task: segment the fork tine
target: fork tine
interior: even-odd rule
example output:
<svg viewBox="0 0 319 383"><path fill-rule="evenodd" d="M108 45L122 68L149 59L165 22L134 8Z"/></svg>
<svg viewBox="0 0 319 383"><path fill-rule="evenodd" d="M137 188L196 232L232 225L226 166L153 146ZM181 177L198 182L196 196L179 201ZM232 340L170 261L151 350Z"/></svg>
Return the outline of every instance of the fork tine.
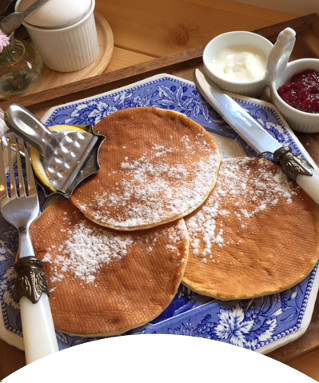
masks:
<svg viewBox="0 0 319 383"><path fill-rule="evenodd" d="M16 183L15 181L14 166L14 162L15 152L12 148L12 144L13 143L9 142L8 153L8 159L9 171L10 191L10 198L15 198L18 196L17 191Z"/></svg>
<svg viewBox="0 0 319 383"><path fill-rule="evenodd" d="M17 167L18 185L19 196L22 197L26 195L25 183L24 178L24 173L22 167L21 157L20 148L20 141L18 137L15 138L16 148ZM12 148L11 150L11 154L13 152Z"/></svg>
<svg viewBox="0 0 319 383"><path fill-rule="evenodd" d="M3 196L6 194L7 197L6 177L5 162L5 152L7 152L8 151L4 148L3 147L3 143L1 138L0 141L0 195Z"/></svg>
<svg viewBox="0 0 319 383"><path fill-rule="evenodd" d="M37 193L36 185L32 168L29 151L28 150L26 146L24 145L25 162L26 170L26 178L27 182L28 194L29 196L34 195Z"/></svg>

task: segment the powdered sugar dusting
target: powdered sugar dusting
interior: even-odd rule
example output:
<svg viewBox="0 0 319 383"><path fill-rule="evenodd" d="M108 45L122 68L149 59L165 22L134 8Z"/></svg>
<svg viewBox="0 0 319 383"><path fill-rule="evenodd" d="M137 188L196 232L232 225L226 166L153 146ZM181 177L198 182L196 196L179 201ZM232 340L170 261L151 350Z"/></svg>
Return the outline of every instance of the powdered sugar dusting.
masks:
<svg viewBox="0 0 319 383"><path fill-rule="evenodd" d="M66 234L68 238L57 250L60 255L55 256L53 270L51 277L52 283L62 279L66 272L70 272L73 276L82 280L87 283L94 282L95 278L95 273L100 269L103 264L108 264L114 260L118 261L127 255L127 247L133 243L133 238L129 235L116 235L101 228L93 227L85 223L85 221L79 221L73 228L68 230ZM46 253L43 260L45 262L51 262L52 258L50 254L54 249L54 245Z"/></svg>
<svg viewBox="0 0 319 383"><path fill-rule="evenodd" d="M197 134L195 143L192 138L185 135L181 141L186 145L182 150L172 146L167 148L158 143L153 143L152 151L137 158L124 157L119 170L113 171L113 175L117 175L119 181L109 190L94 193L92 198L93 218L100 222L105 222L109 225L116 227L138 227L160 222L166 222L191 211L198 207L204 200L214 184L219 166L220 160L217 150L212 149L212 144L205 141L204 134ZM201 153L199 160L198 149Z"/></svg>
<svg viewBox="0 0 319 383"><path fill-rule="evenodd" d="M168 227L162 227L158 230L148 233L146 231L140 234L116 233L105 228L93 224L87 220L80 220L72 228L72 222L68 221L69 230L61 229L62 236L66 238L59 246L51 246L47 251L43 258L43 262L50 262L50 281L53 283L60 282L66 276L78 279L84 283L94 283L97 274L101 269L104 264L109 264L115 261L120 261L129 254L133 255L131 248L135 244L142 245L147 255L157 251L158 241L162 238L166 238L166 252L180 258L180 262L182 262L184 254L180 253L179 248L180 244L189 239L184 220L180 220L175 224ZM64 214L63 221L70 219Z"/></svg>
<svg viewBox="0 0 319 383"><path fill-rule="evenodd" d="M229 243L225 243L223 222L227 223L227 217L233 216L238 220L241 230L245 230L249 224L249 220L263 211L274 207L278 204L279 200L283 200L286 204L291 204L293 195L297 194L297 189L293 187L291 183L279 168L274 171L273 165L265 160L259 160L248 158L241 159L229 159L224 161L221 166L219 176L214 190L205 204L198 212L186 219L187 226L191 240L191 248L194 256L201 256L205 264L209 258L214 262L219 262L218 257L214 256L213 247L216 246L220 247L229 245ZM260 161L259 167L252 168L254 161Z"/></svg>

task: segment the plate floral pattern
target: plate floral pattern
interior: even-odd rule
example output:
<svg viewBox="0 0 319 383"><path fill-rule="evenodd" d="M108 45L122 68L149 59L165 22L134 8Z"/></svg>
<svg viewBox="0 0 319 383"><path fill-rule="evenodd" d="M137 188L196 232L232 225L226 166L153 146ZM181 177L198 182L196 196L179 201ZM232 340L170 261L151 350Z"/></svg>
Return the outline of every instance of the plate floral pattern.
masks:
<svg viewBox="0 0 319 383"><path fill-rule="evenodd" d="M264 353L272 350L301 336L308 327L313 309L319 284L318 264L308 276L308 277L296 286L282 293L251 300L222 302L198 295L181 285L179 290L171 304L158 318L144 326L129 332L131 334L149 333L154 334L178 334L213 339ZM152 106L182 113L204 126L210 133L237 143L248 156L256 156L255 152L221 119L219 115L202 100L193 83L170 75L162 74L117 90L86 99L59 106L49 110L44 119L46 126L62 124L77 125L95 125L105 117L119 110L133 107ZM21 341L22 332L19 308L14 291L14 273L13 269L15 254L17 250L17 232L0 217L0 320L0 337L19 348L23 347ZM268 131L282 144L291 146L295 154L302 155L311 160L305 150L271 104L257 100L234 96L237 101ZM57 332L60 349L98 338L85 338ZM10 333L10 342L7 338Z"/></svg>

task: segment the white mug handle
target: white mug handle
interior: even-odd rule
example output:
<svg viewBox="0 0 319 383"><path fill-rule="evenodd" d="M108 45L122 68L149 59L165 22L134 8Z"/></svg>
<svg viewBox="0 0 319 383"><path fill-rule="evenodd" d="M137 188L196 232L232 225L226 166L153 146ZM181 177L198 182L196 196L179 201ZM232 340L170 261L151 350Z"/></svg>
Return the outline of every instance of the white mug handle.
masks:
<svg viewBox="0 0 319 383"><path fill-rule="evenodd" d="M269 85L277 78L277 74L280 74L286 67L290 57L295 44L296 38L296 32L292 28L288 27L279 33L276 42L273 47L268 57L266 67L266 78Z"/></svg>

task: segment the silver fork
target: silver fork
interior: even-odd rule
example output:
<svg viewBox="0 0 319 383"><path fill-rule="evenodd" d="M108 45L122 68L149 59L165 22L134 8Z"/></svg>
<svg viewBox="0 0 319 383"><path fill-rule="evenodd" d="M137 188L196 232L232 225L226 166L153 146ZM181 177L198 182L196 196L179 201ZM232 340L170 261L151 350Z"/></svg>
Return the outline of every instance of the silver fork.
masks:
<svg viewBox="0 0 319 383"><path fill-rule="evenodd" d="M58 346L50 307L48 297L48 291L46 277L41 268L41 262L35 256L29 232L30 226L39 214L39 207L38 196L28 151L20 138L16 138L5 147L0 139L0 207L3 218L17 229L19 236L19 246L15 265L16 279L15 287L20 306L26 362L29 363L58 350ZM24 157L25 171L22 165L22 156ZM8 166L8 181L6 178L7 168ZM15 163L17 175L15 177Z"/></svg>

